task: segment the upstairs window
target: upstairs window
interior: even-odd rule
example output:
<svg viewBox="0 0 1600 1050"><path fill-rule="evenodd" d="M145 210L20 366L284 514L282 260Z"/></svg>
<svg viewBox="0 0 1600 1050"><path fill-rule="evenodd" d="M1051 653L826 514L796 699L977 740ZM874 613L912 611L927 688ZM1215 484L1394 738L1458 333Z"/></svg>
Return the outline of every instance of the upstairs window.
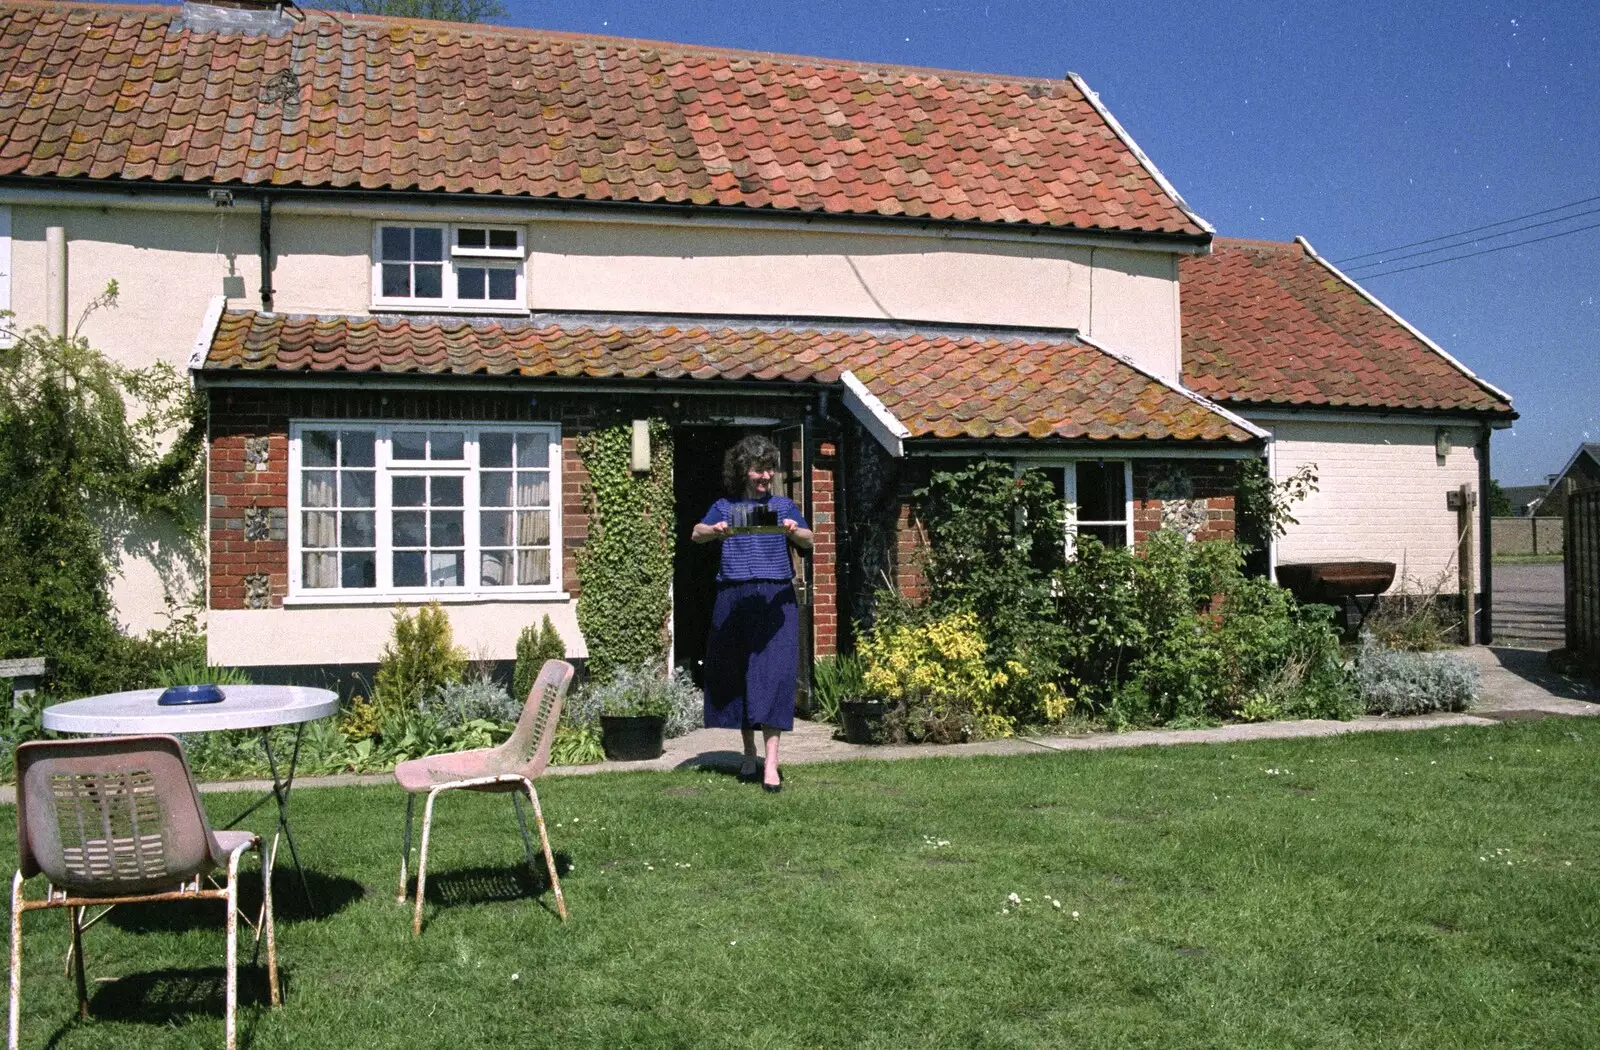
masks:
<svg viewBox="0 0 1600 1050"><path fill-rule="evenodd" d="M526 298L524 279L525 252L523 230L518 227L454 224L403 224L380 223L375 227L373 275L373 307L419 308L476 312L525 312Z"/></svg>

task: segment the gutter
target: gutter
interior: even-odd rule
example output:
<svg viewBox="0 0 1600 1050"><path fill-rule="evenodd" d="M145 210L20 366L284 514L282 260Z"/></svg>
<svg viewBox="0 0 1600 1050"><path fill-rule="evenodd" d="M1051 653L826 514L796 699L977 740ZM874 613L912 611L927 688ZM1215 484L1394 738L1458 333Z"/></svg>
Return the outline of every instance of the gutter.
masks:
<svg viewBox="0 0 1600 1050"><path fill-rule="evenodd" d="M547 211L567 220L661 225L690 223L705 226L797 228L814 232L904 237L912 232L961 240L1038 241L1089 246L1117 245L1122 247L1187 254L1207 254L1212 236L1151 231L1124 231L855 213L837 214L740 208L726 205L665 204L624 201L575 201L558 198L494 196L462 192L347 189L241 183L129 183L48 177L0 176L0 202L46 206L122 207L209 211L213 206L204 194L213 187L249 193L270 193L287 213L405 218L404 208L469 209L477 221L529 222L529 211Z"/></svg>
<svg viewBox="0 0 1600 1050"><path fill-rule="evenodd" d="M259 227L259 262L261 274L260 300L262 311L273 312L274 294L272 279L273 260L271 219L272 217L272 196L263 192L259 199L260 214Z"/></svg>

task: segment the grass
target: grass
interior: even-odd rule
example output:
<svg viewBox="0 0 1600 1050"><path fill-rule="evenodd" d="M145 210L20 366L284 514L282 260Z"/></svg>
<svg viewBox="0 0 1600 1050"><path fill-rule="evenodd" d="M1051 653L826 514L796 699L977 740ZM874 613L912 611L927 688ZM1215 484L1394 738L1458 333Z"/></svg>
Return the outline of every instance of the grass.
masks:
<svg viewBox="0 0 1600 1050"><path fill-rule="evenodd" d="M298 840L330 915L307 920L287 878L278 885L287 1006L272 1014L252 1004L241 1018L244 1047L491 1047L1552 1047L1594 1045L1600 990L1600 724L1552 719L1500 726L1161 749L793 767L778 798L708 771L551 778L540 785L555 848L574 868L562 879L573 921L559 924L548 893L532 901L507 799L445 796L438 812L426 928L418 941L393 897L403 796L393 788L301 790L292 801ZM172 920L168 909L121 910L87 935L91 978L124 975L97 987L93 1021L74 1022L71 982L61 975L65 914L29 916L22 1040L26 1048L220 1046L220 926ZM218 817L237 809L239 797L206 796ZM242 987L260 997L261 974L246 972Z"/></svg>
<svg viewBox="0 0 1600 1050"><path fill-rule="evenodd" d="M1523 564L1561 564L1563 560L1563 554L1540 554L1502 553L1493 555L1493 563L1514 565Z"/></svg>

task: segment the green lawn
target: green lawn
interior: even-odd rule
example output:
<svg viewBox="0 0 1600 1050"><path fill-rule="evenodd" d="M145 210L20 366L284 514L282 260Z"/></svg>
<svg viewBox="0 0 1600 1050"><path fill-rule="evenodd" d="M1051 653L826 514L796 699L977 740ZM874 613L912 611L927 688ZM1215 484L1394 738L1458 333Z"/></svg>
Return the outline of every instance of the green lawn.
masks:
<svg viewBox="0 0 1600 1050"><path fill-rule="evenodd" d="M549 899L518 897L520 847L506 798L448 796L440 803L427 923L419 941L393 897L403 796L391 789L297 791L293 803L300 846L332 915L307 921L286 879L278 884L287 1006L272 1014L250 1005L241 1020L247 1047L1166 1047L1592 1047L1600 1017L1600 723L1554 719L1534 723L1253 744L795 767L781 797L705 772L568 777L540 784L556 850L575 865L563 880L573 921L562 926ZM61 975L65 914L30 915L23 1018L25 1048L220 1046L220 927L172 921L167 909L124 910L88 934L91 979L121 976L97 986L94 1021L74 1022L71 982ZM239 798L207 796L215 815L231 812Z"/></svg>

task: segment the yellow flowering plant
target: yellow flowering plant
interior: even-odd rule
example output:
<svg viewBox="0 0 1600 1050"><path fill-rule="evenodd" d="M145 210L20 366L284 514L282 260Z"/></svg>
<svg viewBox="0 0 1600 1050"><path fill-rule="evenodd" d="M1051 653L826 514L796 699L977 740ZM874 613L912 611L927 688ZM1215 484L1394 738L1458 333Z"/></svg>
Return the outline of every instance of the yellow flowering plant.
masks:
<svg viewBox="0 0 1600 1050"><path fill-rule="evenodd" d="M880 624L861 642L860 651L866 665L865 682L869 691L893 704L896 727L912 738L940 742L1008 735L1015 729L1012 720L994 709L995 694L1009 683L1006 670L991 670L986 662L987 648L975 613L960 612L923 623Z"/></svg>

